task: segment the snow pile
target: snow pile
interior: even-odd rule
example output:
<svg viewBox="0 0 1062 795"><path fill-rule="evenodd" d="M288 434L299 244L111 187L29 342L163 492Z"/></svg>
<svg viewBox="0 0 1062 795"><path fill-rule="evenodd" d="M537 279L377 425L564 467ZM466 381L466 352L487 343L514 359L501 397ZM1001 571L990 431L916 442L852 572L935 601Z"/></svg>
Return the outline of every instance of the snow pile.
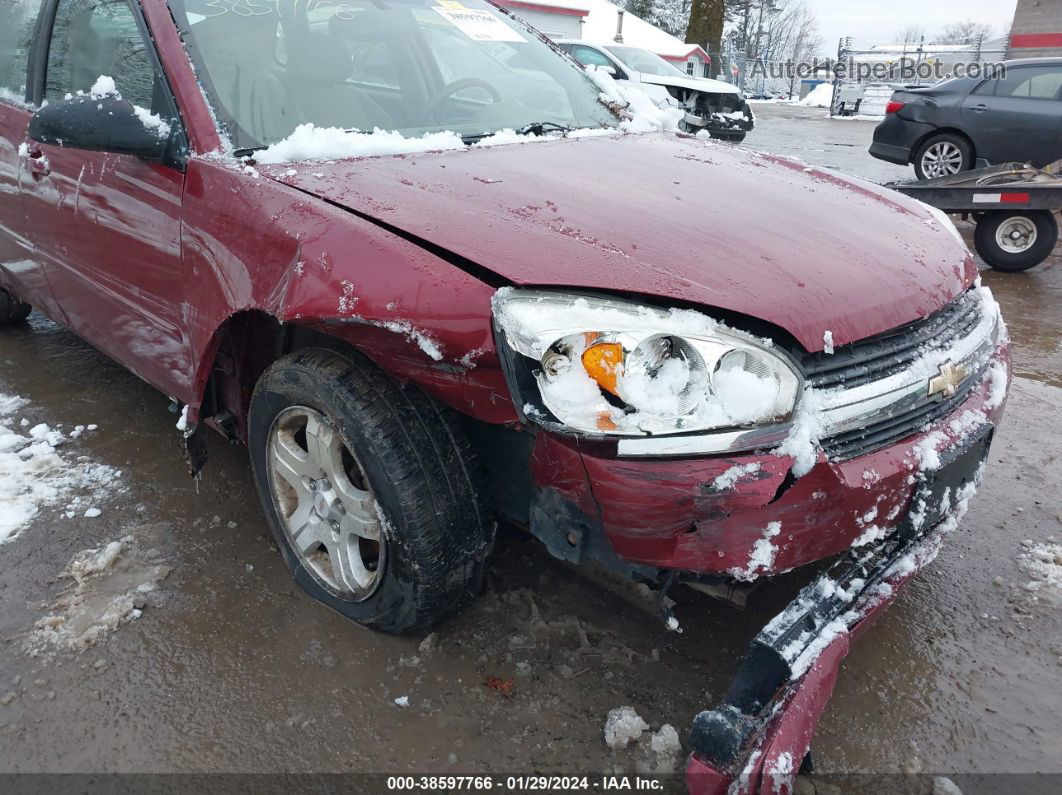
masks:
<svg viewBox="0 0 1062 795"><path fill-rule="evenodd" d="M649 729L648 725L638 714L635 709L629 706L622 706L609 711L604 728L604 739L607 746L614 751L620 750L641 737L642 733Z"/></svg>
<svg viewBox="0 0 1062 795"><path fill-rule="evenodd" d="M807 387L797 409L788 438L775 450L777 455L792 456L794 460L792 468L793 475L799 479L810 472L817 462L819 453L819 442L825 431L823 414L819 395L813 388Z"/></svg>
<svg viewBox="0 0 1062 795"><path fill-rule="evenodd" d="M835 351L833 334L831 330L826 330L823 335L824 353L831 356Z"/></svg>
<svg viewBox="0 0 1062 795"><path fill-rule="evenodd" d="M311 123L300 125L286 138L256 153L254 157L260 163L271 164L305 160L330 160L463 149L465 145L461 137L452 131L429 133L413 138L407 138L397 131L387 131L377 128L370 132L351 131L334 127L318 127Z"/></svg>
<svg viewBox="0 0 1062 795"><path fill-rule="evenodd" d="M994 361L990 367L987 376L990 386L989 395L983 407L987 410L992 410L1002 405L1007 396L1009 381L1008 369L1001 361Z"/></svg>
<svg viewBox="0 0 1062 795"><path fill-rule="evenodd" d="M106 98L122 99L113 78L105 75L99 75L87 94L83 91L78 91L74 94L68 93L64 96L64 100L70 100L76 97L87 97L98 100ZM153 114L148 110L130 102L135 115L145 128L155 133L159 139L167 139L171 132L171 125L157 114Z"/></svg>
<svg viewBox="0 0 1062 795"><path fill-rule="evenodd" d="M21 108L33 110L34 108L31 104L27 103L23 94L16 93L5 87L0 86L0 100L17 106Z"/></svg>
<svg viewBox="0 0 1062 795"><path fill-rule="evenodd" d="M171 125L156 114L136 105L133 105L134 113L144 126L146 128L155 132L156 136L160 139L164 139L168 138L171 132Z"/></svg>
<svg viewBox="0 0 1062 795"><path fill-rule="evenodd" d="M817 86L803 99L796 104L806 107L827 108L831 107L833 96L833 85L830 83L822 83Z"/></svg>
<svg viewBox="0 0 1062 795"><path fill-rule="evenodd" d="M733 488L738 480L747 475L755 474L761 470L761 464L757 463L748 463L750 464L736 465L731 467L713 481L713 489L716 491L725 491Z"/></svg>
<svg viewBox="0 0 1062 795"><path fill-rule="evenodd" d="M101 99L110 96L120 97L114 80L111 76L100 75L97 79L89 91L89 96L95 99Z"/></svg>
<svg viewBox="0 0 1062 795"><path fill-rule="evenodd" d="M777 793L788 792L796 772L794 768L794 760L792 755L789 751L780 753L778 757L768 762L765 768L765 772L771 784L771 793Z"/></svg>
<svg viewBox="0 0 1062 795"><path fill-rule="evenodd" d="M428 333L414 327L407 320L378 322L374 324L393 332L405 335L408 339L416 344L427 355L435 361L441 361L443 357L442 351L439 343L430 337Z"/></svg>
<svg viewBox="0 0 1062 795"><path fill-rule="evenodd" d="M15 413L29 405L29 401L21 397L0 394L0 543L13 538L33 521L42 507L57 505L70 498L75 505L84 499L84 494L113 489L120 475L119 471L101 464L69 461L56 450L68 440L62 432L43 423L35 425L24 435L14 428L29 426L27 421L20 425L14 418ZM70 435L75 438L85 431L75 428Z"/></svg>
<svg viewBox="0 0 1062 795"><path fill-rule="evenodd" d="M1019 558L1019 563L1031 579L1023 588L1027 591L1041 597L1055 605L1062 606L1062 544L1049 542L1031 545Z"/></svg>
<svg viewBox="0 0 1062 795"><path fill-rule="evenodd" d="M685 115L682 110L668 106L658 107L648 95L633 86L618 82L601 67L590 65L586 67L587 74L601 92L600 99L605 104L621 115L628 117L621 122L620 127L624 132L637 133L668 131L678 132L680 123Z"/></svg>
<svg viewBox="0 0 1062 795"><path fill-rule="evenodd" d="M676 756L681 752L682 748L677 731L669 724L664 724L659 730L651 735L650 742L650 746L653 752L661 756Z"/></svg>
<svg viewBox="0 0 1062 795"><path fill-rule="evenodd" d="M767 572L773 564L777 553L777 548L772 540L781 533L781 522L776 521L768 524L761 537L755 543L750 554L746 568L733 568L728 572L737 580L750 581L756 578L759 572Z"/></svg>
<svg viewBox="0 0 1062 795"><path fill-rule="evenodd" d="M128 535L99 547L82 551L74 556L59 578L73 581L51 605L47 615L35 623L34 628L24 645L25 651L34 656L54 650L80 651L98 643L120 626L139 617L147 603L148 595L156 591L159 582L169 574L170 568L157 560L153 551L143 551L135 535Z"/></svg>

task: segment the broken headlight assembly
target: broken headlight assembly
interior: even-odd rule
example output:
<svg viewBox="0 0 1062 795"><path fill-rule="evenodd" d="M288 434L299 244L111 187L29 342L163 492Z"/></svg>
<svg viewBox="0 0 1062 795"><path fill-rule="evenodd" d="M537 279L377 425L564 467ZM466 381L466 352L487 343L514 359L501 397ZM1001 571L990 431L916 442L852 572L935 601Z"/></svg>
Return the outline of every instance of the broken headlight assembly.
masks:
<svg viewBox="0 0 1062 795"><path fill-rule="evenodd" d="M545 291L502 288L493 299L495 328L510 384L525 418L560 432L620 438L619 453L655 455L750 449L784 439L802 387L802 378L786 354L766 340L738 331L693 310L665 310L615 299Z"/></svg>

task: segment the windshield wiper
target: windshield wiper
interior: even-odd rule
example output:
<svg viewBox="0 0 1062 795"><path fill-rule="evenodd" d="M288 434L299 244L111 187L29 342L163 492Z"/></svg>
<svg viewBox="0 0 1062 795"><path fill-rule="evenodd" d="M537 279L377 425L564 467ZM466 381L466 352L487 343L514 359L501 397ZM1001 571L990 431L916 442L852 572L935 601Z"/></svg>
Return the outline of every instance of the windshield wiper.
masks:
<svg viewBox="0 0 1062 795"><path fill-rule="evenodd" d="M544 135L548 131L567 133L573 130L571 126L549 121L542 121L538 122L532 122L521 127L515 130L518 134L525 135L533 134L537 136Z"/></svg>
<svg viewBox="0 0 1062 795"><path fill-rule="evenodd" d="M550 121L528 123L514 130L519 135L530 135L541 136L549 132L556 132L567 133L572 132L574 128L570 126ZM499 131L479 133L462 135L463 141L467 144L473 144L495 136Z"/></svg>

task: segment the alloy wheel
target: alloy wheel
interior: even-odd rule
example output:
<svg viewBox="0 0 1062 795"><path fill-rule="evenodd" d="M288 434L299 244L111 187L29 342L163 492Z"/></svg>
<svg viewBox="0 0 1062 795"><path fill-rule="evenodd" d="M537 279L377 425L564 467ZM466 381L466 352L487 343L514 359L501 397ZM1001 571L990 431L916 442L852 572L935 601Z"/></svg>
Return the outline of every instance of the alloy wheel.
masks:
<svg viewBox="0 0 1062 795"><path fill-rule="evenodd" d="M921 164L923 173L929 178L953 175L957 173L962 169L963 161L963 153L957 146L947 141L941 141L929 147L923 155Z"/></svg>
<svg viewBox="0 0 1062 795"><path fill-rule="evenodd" d="M371 595L381 581L386 552L386 541L377 504L360 465L332 423L320 412L304 406L292 406L280 413L273 423L268 441L269 480L274 503L288 541L304 568L326 588L342 598L364 599Z"/></svg>

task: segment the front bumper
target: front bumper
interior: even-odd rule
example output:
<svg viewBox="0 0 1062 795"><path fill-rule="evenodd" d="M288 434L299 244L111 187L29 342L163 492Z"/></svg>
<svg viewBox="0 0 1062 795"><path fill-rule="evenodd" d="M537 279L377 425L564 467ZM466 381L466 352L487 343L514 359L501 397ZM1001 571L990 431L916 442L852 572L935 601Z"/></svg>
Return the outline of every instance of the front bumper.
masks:
<svg viewBox="0 0 1062 795"><path fill-rule="evenodd" d="M579 563L589 538L602 538L611 553L628 563L653 571L674 571L721 578L755 579L780 573L872 543L875 536L897 525L908 512L917 487L914 476L920 447L930 438L939 449L957 444L968 430L955 425L957 418L977 415L994 424L1001 418L1003 406L992 400L993 380L985 376L956 408L916 435L882 449L847 460L834 461L821 454L811 471L797 480L791 474L793 458L772 452L682 459L629 459L606 455L589 446L540 432L530 462L539 510L532 512L531 531L543 539L575 539L550 548ZM757 556L766 528L780 525L769 561ZM989 364L1009 369L1009 355L1005 345L997 349Z"/></svg>
<svg viewBox="0 0 1062 795"><path fill-rule="evenodd" d="M713 795L724 792L788 792L822 713L849 645L895 597L899 589L935 558L944 536L958 524L979 482L994 428L986 423L945 454L938 469L921 477L918 506L892 535L872 549L853 550L804 588L795 600L757 635L722 705L695 716L690 739L692 752L687 765L687 785L694 795ZM930 530L921 530L928 521Z"/></svg>

